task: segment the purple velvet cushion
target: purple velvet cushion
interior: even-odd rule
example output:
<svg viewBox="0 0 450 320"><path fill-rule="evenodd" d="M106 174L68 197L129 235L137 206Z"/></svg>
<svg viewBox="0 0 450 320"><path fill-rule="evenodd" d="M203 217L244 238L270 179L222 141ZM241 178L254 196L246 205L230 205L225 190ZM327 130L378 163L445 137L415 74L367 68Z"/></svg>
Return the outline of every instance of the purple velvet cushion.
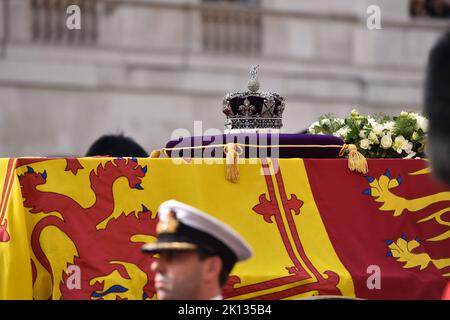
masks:
<svg viewBox="0 0 450 320"><path fill-rule="evenodd" d="M200 146L217 145L221 145L229 143L237 143L249 145L269 146L280 145L343 145L343 140L335 136L303 134L269 134L259 133L257 134L227 134L211 136L200 136L184 137L177 140L171 140L166 144L166 148L182 148ZM252 146L243 148L240 157L251 158L261 157L284 158L337 158L341 148L335 147L326 148L320 147L285 147L257 148ZM223 146L219 147L196 149L172 150L167 150L167 154L171 157L190 157L203 158L215 157L216 155L224 157Z"/></svg>

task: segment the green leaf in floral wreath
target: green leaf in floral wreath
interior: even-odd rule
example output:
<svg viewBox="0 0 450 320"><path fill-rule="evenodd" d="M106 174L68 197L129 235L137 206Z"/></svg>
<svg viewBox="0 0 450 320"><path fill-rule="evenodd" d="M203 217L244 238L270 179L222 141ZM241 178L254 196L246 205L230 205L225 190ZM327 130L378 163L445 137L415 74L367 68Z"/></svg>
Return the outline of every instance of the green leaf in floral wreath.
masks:
<svg viewBox="0 0 450 320"><path fill-rule="evenodd" d="M405 137L406 139L410 139L415 130L415 128L417 121L414 119L407 116L399 116L396 121L395 123L394 130L395 135L401 135Z"/></svg>
<svg viewBox="0 0 450 320"><path fill-rule="evenodd" d="M373 117L377 122L381 124L385 123L389 121L392 121L392 117L389 115L385 113L381 112L374 114Z"/></svg>

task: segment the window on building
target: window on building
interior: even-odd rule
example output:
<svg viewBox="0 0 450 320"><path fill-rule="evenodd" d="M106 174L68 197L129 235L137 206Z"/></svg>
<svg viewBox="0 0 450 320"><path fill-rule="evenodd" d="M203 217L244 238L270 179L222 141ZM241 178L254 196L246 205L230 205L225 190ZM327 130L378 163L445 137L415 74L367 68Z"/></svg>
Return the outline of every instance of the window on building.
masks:
<svg viewBox="0 0 450 320"><path fill-rule="evenodd" d="M450 0L410 0L410 15L413 17L426 17L437 18L450 19Z"/></svg>
<svg viewBox="0 0 450 320"><path fill-rule="evenodd" d="M262 21L260 9L260 0L203 0L202 15L203 38L202 39L203 49L207 52L215 52L235 54L256 54L261 51L262 29Z"/></svg>
<svg viewBox="0 0 450 320"><path fill-rule="evenodd" d="M97 38L97 0L30 0L32 17L31 32L33 41L37 42L52 43L58 43L91 44L95 42ZM81 13L80 17L81 25L81 29L70 30L66 24L68 18L67 9L71 5L75 5L79 6Z"/></svg>

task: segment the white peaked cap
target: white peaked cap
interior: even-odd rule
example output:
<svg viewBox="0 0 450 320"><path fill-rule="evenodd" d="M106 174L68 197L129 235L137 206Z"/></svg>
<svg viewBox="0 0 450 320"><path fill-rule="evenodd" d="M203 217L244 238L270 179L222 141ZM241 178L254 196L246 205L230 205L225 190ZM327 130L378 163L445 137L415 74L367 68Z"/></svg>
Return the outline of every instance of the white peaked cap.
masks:
<svg viewBox="0 0 450 320"><path fill-rule="evenodd" d="M238 261L241 261L249 259L253 253L251 248L247 242L234 230L228 225L206 213L198 209L181 202L174 200L168 200L161 204L158 211L159 219L162 221L166 220L169 212L175 211L177 220L186 225L192 228L199 230L220 241L230 249L236 256Z"/></svg>

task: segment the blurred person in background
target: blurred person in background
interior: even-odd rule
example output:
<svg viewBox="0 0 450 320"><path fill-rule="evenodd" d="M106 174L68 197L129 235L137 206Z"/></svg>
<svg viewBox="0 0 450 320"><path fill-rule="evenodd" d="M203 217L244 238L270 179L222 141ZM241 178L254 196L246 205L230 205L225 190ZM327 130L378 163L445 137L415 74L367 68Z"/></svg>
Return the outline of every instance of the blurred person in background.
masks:
<svg viewBox="0 0 450 320"><path fill-rule="evenodd" d="M122 133L118 135L104 135L99 138L92 144L87 152L86 156L100 156L123 157L148 157L148 153L136 142L132 138L124 136Z"/></svg>
<svg viewBox="0 0 450 320"><path fill-rule="evenodd" d="M450 16L450 7L447 1L445 0L427 0L427 10L429 14L431 17L442 18L449 18Z"/></svg>
<svg viewBox="0 0 450 320"><path fill-rule="evenodd" d="M429 55L425 87L425 112L429 119L428 140L427 153L430 159L433 172L436 177L450 186L450 29L435 43Z"/></svg>
<svg viewBox="0 0 450 320"><path fill-rule="evenodd" d="M425 1L426 0L410 0L410 15L416 17L421 17L428 16L428 11L426 10Z"/></svg>

